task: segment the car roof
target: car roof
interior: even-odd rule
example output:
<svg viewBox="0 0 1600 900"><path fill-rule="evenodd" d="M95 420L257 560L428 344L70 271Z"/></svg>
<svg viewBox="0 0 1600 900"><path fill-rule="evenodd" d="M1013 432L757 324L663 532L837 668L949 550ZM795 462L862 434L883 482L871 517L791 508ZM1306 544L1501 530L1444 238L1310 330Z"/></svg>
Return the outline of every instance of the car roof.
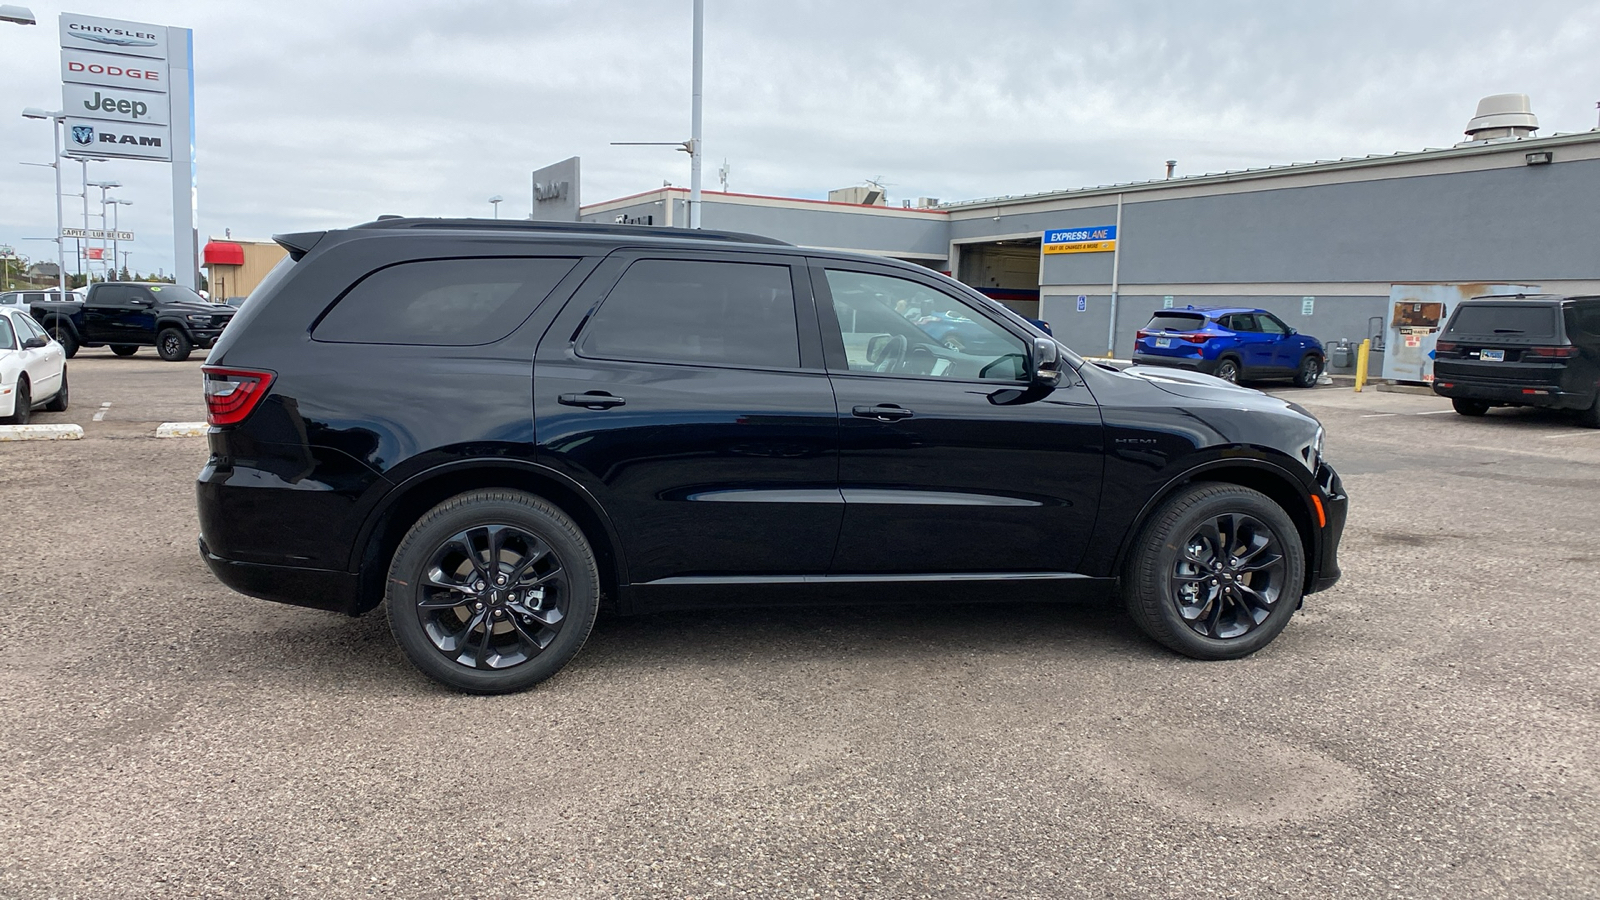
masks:
<svg viewBox="0 0 1600 900"><path fill-rule="evenodd" d="M1478 296L1461 301L1462 304L1483 305L1497 304L1501 305L1526 303L1533 304L1547 304L1600 299L1598 295L1566 295L1542 293L1540 294L1491 295Z"/></svg>
<svg viewBox="0 0 1600 900"><path fill-rule="evenodd" d="M1156 310L1152 315L1157 315L1173 313L1186 314L1199 314L1214 318L1219 316L1237 313L1245 313L1268 312L1265 310L1252 307L1202 307L1186 306L1181 308L1173 307Z"/></svg>

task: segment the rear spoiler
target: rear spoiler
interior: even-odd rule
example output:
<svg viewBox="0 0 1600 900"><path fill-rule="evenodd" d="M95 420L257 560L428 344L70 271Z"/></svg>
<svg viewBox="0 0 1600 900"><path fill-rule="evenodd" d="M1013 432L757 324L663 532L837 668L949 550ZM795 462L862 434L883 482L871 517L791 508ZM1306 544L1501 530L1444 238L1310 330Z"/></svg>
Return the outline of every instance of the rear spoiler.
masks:
<svg viewBox="0 0 1600 900"><path fill-rule="evenodd" d="M327 232L311 232L273 235L273 240L286 250L293 261L297 262L319 242Z"/></svg>

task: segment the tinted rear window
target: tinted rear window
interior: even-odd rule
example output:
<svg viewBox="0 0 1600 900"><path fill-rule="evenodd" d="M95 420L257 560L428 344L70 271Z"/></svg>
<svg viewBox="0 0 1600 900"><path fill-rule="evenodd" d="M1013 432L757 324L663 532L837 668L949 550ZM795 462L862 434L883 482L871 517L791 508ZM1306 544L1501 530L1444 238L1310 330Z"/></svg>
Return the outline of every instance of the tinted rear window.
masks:
<svg viewBox="0 0 1600 900"><path fill-rule="evenodd" d="M475 258L404 263L374 272L349 291L317 324L313 333L315 340L329 342L456 346L487 344L504 338L519 326L577 263L573 258Z"/></svg>
<svg viewBox="0 0 1600 900"><path fill-rule="evenodd" d="M1200 314L1188 313L1159 312L1154 314L1145 330L1192 331L1202 329L1206 318Z"/></svg>
<svg viewBox="0 0 1600 900"><path fill-rule="evenodd" d="M580 340L579 350L584 356L619 359L768 367L798 367L799 359L797 326L789 266L680 260L642 260L633 264L599 307Z"/></svg>
<svg viewBox="0 0 1600 900"><path fill-rule="evenodd" d="M1553 306L1507 305L1464 305L1458 308L1447 330L1452 334L1525 336L1530 337L1555 337L1557 309Z"/></svg>

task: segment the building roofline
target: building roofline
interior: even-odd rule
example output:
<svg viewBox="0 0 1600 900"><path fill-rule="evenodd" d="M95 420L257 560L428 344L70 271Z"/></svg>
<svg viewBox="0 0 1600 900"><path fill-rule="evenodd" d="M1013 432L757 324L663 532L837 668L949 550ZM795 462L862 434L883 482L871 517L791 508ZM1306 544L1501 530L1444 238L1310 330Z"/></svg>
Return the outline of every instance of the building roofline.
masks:
<svg viewBox="0 0 1600 900"><path fill-rule="evenodd" d="M703 191L702 198L731 198L737 200L771 201L786 204L816 205L843 208L895 215L949 216L942 207L937 209L848 203L836 201L731 192ZM678 186L665 186L654 189L582 206L579 214L592 214L625 205L632 201L665 195L681 194L687 196L689 189Z"/></svg>
<svg viewBox="0 0 1600 900"><path fill-rule="evenodd" d="M1389 154L1274 165L1264 167L1142 181L941 203L941 211L961 212L979 208L1008 206L1063 199L1161 191L1174 188L1233 183L1312 173L1407 164L1415 162L1490 155L1511 151L1522 152L1583 143L1600 142L1600 127L1591 131L1558 134L1537 138L1522 138L1473 142L1448 148L1433 148Z"/></svg>

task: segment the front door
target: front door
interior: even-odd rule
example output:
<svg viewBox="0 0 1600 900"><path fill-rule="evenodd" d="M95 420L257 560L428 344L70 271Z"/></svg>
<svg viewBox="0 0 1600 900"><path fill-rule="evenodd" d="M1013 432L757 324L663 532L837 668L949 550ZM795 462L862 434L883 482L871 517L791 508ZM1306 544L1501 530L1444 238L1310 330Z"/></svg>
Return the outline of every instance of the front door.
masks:
<svg viewBox="0 0 1600 900"><path fill-rule="evenodd" d="M726 579L765 575L817 575L827 572L843 510L837 486L837 420L832 389L821 362L821 349L804 266L785 256L618 252L601 265L558 316L537 350L534 379L536 432L542 459L582 483L606 508L621 538L630 582L637 584L706 576Z"/></svg>
<svg viewBox="0 0 1600 900"><path fill-rule="evenodd" d="M1082 384L1066 385L1037 398L1025 391L1031 335L976 299L960 295L930 276L925 278L892 268L814 261L812 279L840 420L840 484L846 511L832 574L1074 572L1090 537L1100 496L1103 461L1099 408Z"/></svg>

